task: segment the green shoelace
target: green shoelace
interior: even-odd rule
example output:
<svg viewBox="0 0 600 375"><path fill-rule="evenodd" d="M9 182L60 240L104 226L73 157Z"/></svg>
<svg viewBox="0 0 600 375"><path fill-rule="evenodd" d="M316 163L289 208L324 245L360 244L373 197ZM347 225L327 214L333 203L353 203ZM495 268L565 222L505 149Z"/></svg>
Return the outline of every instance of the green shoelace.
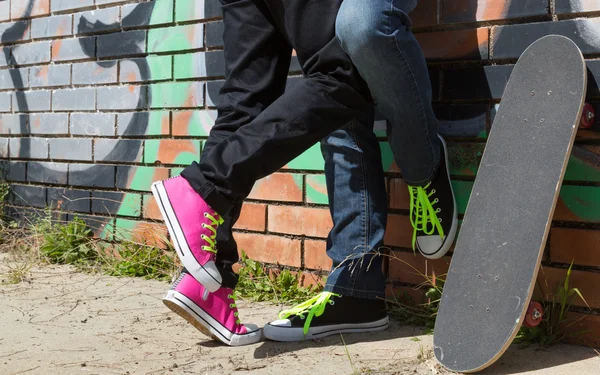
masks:
<svg viewBox="0 0 600 375"><path fill-rule="evenodd" d="M235 310L234 314L233 314L236 319L236 324L241 324L241 322L239 318L239 312ZM232 294L228 294L226 298L230 299L235 302L234 297ZM236 303L231 303L230 302L229 307L233 309L237 307Z"/></svg>
<svg viewBox="0 0 600 375"><path fill-rule="evenodd" d="M329 292L322 292L316 296L288 310L284 310L279 313L279 319L285 319L293 315L298 315L302 320L306 319L303 330L304 335L307 335L313 317L318 317L322 315L327 305L333 305L334 301L329 299L333 296L340 297L340 295Z"/></svg>
<svg viewBox="0 0 600 375"><path fill-rule="evenodd" d="M441 224L441 220L436 216L440 211L439 207L435 210L433 206L439 202L437 198L430 202L430 198L437 190L426 191L430 187L430 183L424 187L418 187L408 186L410 197L410 220L413 227L412 247L414 252L416 243L417 233L420 231L427 235L432 235L437 228L440 237L444 237L444 232Z"/></svg>
<svg viewBox="0 0 600 375"><path fill-rule="evenodd" d="M216 254L217 250L215 248L216 243L217 227L225 221L222 217L216 218L212 215L205 211L204 217L209 219L212 222L209 224L202 223L202 228L209 229L213 233L210 237L203 234L201 235L201 239L207 242L209 246L202 246L202 250L214 253Z"/></svg>

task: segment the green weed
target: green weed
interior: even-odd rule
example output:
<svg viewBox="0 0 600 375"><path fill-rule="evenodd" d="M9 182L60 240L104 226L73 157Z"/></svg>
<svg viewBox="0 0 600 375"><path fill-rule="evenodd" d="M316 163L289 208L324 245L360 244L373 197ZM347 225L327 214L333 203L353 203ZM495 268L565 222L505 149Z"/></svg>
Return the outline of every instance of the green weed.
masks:
<svg viewBox="0 0 600 375"><path fill-rule="evenodd" d="M321 291L323 287L315 287L311 286L305 287L301 286L301 281L300 276L294 274L288 270L282 270L273 276L269 276L267 267L262 263L249 259L242 250L240 259L241 267L238 272L239 276L239 280L235 290L235 297L249 299L255 301L268 301L282 303L298 303L312 297Z"/></svg>
<svg viewBox="0 0 600 375"><path fill-rule="evenodd" d="M544 311L544 314L539 325L535 327L530 327L522 326L515 340L516 343L527 345L537 343L543 347L562 342L565 339L582 333L584 332L577 332L571 333L565 330L575 322L567 319L566 315L576 297L579 296L588 307L589 306L578 288L571 288L569 285L573 261L572 261L567 271L565 278L562 283L558 286L556 294L552 295L551 301L542 303Z"/></svg>
<svg viewBox="0 0 600 375"><path fill-rule="evenodd" d="M425 296L428 300L423 303L417 303L406 293L397 294L390 299L386 300L389 312L392 317L403 322L403 323L425 327L425 333L432 333L433 331L445 280L443 279L444 275L438 276L434 275L430 276L421 272L416 268L410 264L394 255L390 255L390 260L394 260L402 262L423 278L423 283L415 287L417 289L427 289Z"/></svg>
<svg viewBox="0 0 600 375"><path fill-rule="evenodd" d="M97 255L96 249L92 244L92 232L82 220L75 217L73 220L66 223L53 223L50 217L46 217L36 224L34 231L40 233L43 239L39 248L40 253L48 259L51 263L66 264L79 264L96 259Z"/></svg>
<svg viewBox="0 0 600 375"><path fill-rule="evenodd" d="M146 279L155 279L169 281L172 277L176 270L174 255L173 251L166 251L159 248L142 244L127 242L115 245L114 249L117 255L108 258L105 268L106 273L113 276L130 277L142 277Z"/></svg>

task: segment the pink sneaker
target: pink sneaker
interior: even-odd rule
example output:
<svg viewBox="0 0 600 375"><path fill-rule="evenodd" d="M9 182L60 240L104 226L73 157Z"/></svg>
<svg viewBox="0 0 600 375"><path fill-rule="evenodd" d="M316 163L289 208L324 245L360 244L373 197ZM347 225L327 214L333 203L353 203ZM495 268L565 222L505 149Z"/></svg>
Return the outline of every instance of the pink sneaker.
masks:
<svg viewBox="0 0 600 375"><path fill-rule="evenodd" d="M163 298L163 303L168 307L186 320L207 336L231 346L238 346L252 344L260 341L262 337L262 331L255 325L241 325L238 316L238 311L232 295L234 290L222 287L214 293L209 293L206 289L184 270L180 276Z"/></svg>
<svg viewBox="0 0 600 375"><path fill-rule="evenodd" d="M222 278L215 264L216 251L215 247L217 227L224 221L193 189L183 177L179 176L163 181L155 182L152 186L152 192L157 202L179 257L184 266L209 292L213 292L221 287Z"/></svg>

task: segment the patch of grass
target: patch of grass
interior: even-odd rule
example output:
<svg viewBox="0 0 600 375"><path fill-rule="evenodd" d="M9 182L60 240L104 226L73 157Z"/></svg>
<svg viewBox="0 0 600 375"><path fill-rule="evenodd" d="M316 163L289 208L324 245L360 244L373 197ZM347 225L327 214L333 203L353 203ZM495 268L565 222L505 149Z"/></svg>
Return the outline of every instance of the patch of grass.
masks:
<svg viewBox="0 0 600 375"><path fill-rule="evenodd" d="M29 272L34 264L26 261L12 261L7 266L9 271L6 273L7 279L4 283L13 284L18 284L28 279Z"/></svg>
<svg viewBox="0 0 600 375"><path fill-rule="evenodd" d="M418 363L422 363L432 358L433 358L434 353L431 349L427 350L425 348L422 344L419 344L419 351L417 355L417 357Z"/></svg>
<svg viewBox="0 0 600 375"><path fill-rule="evenodd" d="M49 262L60 264L80 264L92 261L97 258L97 252L95 246L92 245L92 232L82 220L76 217L73 220L66 223L53 223L49 215L34 226L34 231L40 233L43 240L39 247L40 253L47 258Z"/></svg>
<svg viewBox="0 0 600 375"><path fill-rule="evenodd" d="M84 221L76 217L72 220L67 222L57 222L55 213L48 209L45 214L34 220L25 228L18 228L14 222L9 226L3 226L0 231L0 251L6 251L23 259L37 257L37 261L59 264L67 264L76 266L79 271L95 272L99 271L112 276L129 277L143 277L148 279L171 280L176 271L174 252L170 248L164 249L146 244L123 240L114 243L110 243L93 238L93 234ZM25 279L25 275L31 267L30 262L26 263L21 262L15 262L5 277L9 282L19 282Z"/></svg>
<svg viewBox="0 0 600 375"><path fill-rule="evenodd" d="M297 303L302 302L312 297L316 294L322 291L322 286L316 287L311 286L305 287L301 286L301 276L284 269L273 276L269 276L267 267L262 263L249 259L242 250L240 260L241 266L238 272L239 276L239 280L235 290L235 297L249 299L255 301L268 301L282 303Z"/></svg>
<svg viewBox="0 0 600 375"><path fill-rule="evenodd" d="M566 315L576 297L580 297L589 308L589 306L578 288L571 288L569 285L573 261L572 261L567 271L565 278L558 287L556 294L553 294L551 301L542 303L544 311L544 314L539 325L535 327L530 327L522 326L515 340L516 343L527 345L537 343L543 347L552 345L564 341L566 338L575 336L585 332L577 332L571 333L567 331L568 327L576 322L567 318Z"/></svg>
<svg viewBox="0 0 600 375"><path fill-rule="evenodd" d="M392 317L403 322L403 323L425 327L425 333L433 333L435 322L444 285L444 275L438 276L434 275L430 276L421 272L416 268L410 264L394 255L390 255L390 261L395 260L403 263L409 267L417 274L423 278L423 282L414 289L427 289L425 296L428 300L424 303L417 303L406 293L399 294L394 296L390 299L386 300L389 312Z"/></svg>
<svg viewBox="0 0 600 375"><path fill-rule="evenodd" d="M113 248L116 253L114 257L109 257L104 268L107 274L114 276L129 277L142 277L146 279L155 279L169 281L177 270L173 252L144 244L128 242L118 244Z"/></svg>

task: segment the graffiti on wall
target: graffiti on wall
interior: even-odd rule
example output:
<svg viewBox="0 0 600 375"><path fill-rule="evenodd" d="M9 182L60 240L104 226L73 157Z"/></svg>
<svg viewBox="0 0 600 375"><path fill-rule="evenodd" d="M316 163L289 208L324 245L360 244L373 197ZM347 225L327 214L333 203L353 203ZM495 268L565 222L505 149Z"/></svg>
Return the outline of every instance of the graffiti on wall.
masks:
<svg viewBox="0 0 600 375"><path fill-rule="evenodd" d="M203 36L202 32L194 33L175 27L166 35L158 29L150 29L147 35L136 33L124 33L115 42L115 49L122 48L134 57L121 59L121 70L126 70L125 80L131 82L160 82L147 84L147 90L132 89L128 95L120 96L120 107L135 109L119 126L120 137L97 163L116 161L160 166L160 162L170 165L185 164L198 157L202 142L196 138L207 136L215 117L215 110L184 110L196 107L206 91L206 103L211 106L218 102L218 89L195 84L189 80L166 84L161 81L175 71L175 77L222 77L223 67L207 62L205 53L176 54L174 68L170 59L160 58L162 52L193 50ZM600 147L582 142L574 148L557 212L561 220L600 222L600 197L598 184L600 180ZM547 0L510 1L472 0L466 8L463 2L446 2L440 19L446 23L461 22L491 21L513 17L534 16L547 11ZM450 105L435 103L436 112L441 121L443 134L453 138L486 139L489 129L489 116L495 114L495 108L486 103ZM489 34L475 29L453 31L453 43L437 46L434 38L419 38L430 60L487 60L489 56ZM467 71L468 75L449 80L456 71L444 72L446 78L442 84L432 75L434 87L441 89L437 97L450 102L464 79L478 83L475 92L479 99L498 100L497 84L485 69L479 65L476 69ZM256 184L253 197L268 196L260 189L269 189L268 179L278 179L301 197L305 183L308 203L327 204L324 176L310 175L303 179L301 175L287 174L270 177ZM165 14L173 14L173 2L158 0L124 8L121 23L145 26L163 23ZM451 149L453 175L474 177L484 147L482 143L456 142ZM151 182L165 177L163 169L119 164L116 187L146 191ZM580 34L578 42L583 50L600 49L600 23L584 20L568 23L563 32ZM317 145L286 166L290 169L322 171L323 167L320 149ZM216 0L180 2L178 13L189 15L190 19L201 19L215 7ZM92 186L101 185L102 171L99 164L82 164L69 175ZM104 19L86 16L73 25L78 34L92 34L100 30L120 29ZM17 22L2 33L1 40L5 44L20 40L27 32L25 23ZM116 197L105 203L107 213L127 216L126 193L119 193ZM23 91L15 91L13 111L27 113L32 105ZM53 175L57 181L66 181L66 170L52 168L52 164L30 162L35 168L44 169L47 175ZM466 206L472 184L467 181L455 181L460 207ZM32 151L31 138L18 138L17 158L28 159ZM397 172L389 146L382 141L383 163L387 171ZM591 10L588 1L573 0L561 11L565 13ZM494 44L510 44L515 35L498 28L494 33ZM136 135L159 136L168 133L170 123L178 141L159 139L135 140ZM10 69L10 77L15 88L23 87L24 77L19 69ZM600 139L599 124L592 129L579 132L579 139ZM95 57L94 46L81 40L78 51L89 57ZM25 18L35 13L37 1L29 0L22 9ZM99 70L113 68L116 61L95 61ZM24 115L20 120L21 134L27 134L28 121ZM381 135L386 124L380 119L375 128ZM7 61L11 59L11 48L4 47L3 52ZM148 108L173 108L172 112L163 110L149 111ZM458 48L457 43L463 46L476 46L472 49ZM101 120L102 112L94 113ZM18 44L12 49L25 48Z"/></svg>

